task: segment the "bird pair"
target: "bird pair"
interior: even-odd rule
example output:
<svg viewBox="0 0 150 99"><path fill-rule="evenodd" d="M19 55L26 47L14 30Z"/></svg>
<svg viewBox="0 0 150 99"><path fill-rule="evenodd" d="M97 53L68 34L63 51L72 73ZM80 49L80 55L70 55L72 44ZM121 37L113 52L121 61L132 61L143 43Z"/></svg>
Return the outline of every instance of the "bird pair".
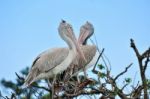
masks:
<svg viewBox="0 0 150 99"><path fill-rule="evenodd" d="M87 40L92 36L94 32L94 28L92 24L88 22L85 23L80 29L80 34L78 40L77 40L75 36L72 28L70 24L63 20L62 21L58 27L58 31L61 38L68 44L69 48L53 48L45 51L36 57L36 58L33 63L28 75L27 76L25 80L24 86L29 86L34 82L41 79L46 79L55 78L57 74L61 74L64 70L65 72L64 78L67 79L71 78L73 75L77 75L79 72L83 71L93 65L94 65L99 55L99 54L96 49L96 46L94 45L87 45Z"/></svg>

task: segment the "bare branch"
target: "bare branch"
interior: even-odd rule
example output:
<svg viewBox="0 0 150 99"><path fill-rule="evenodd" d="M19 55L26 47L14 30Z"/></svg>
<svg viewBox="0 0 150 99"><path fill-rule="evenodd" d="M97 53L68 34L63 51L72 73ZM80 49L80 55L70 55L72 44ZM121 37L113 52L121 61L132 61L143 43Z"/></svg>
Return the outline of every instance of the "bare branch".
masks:
<svg viewBox="0 0 150 99"><path fill-rule="evenodd" d="M17 99L15 94L13 92L10 99Z"/></svg>
<svg viewBox="0 0 150 99"><path fill-rule="evenodd" d="M8 99L6 98L1 94L1 90L0 93L0 99L2 98L3 99Z"/></svg>
<svg viewBox="0 0 150 99"><path fill-rule="evenodd" d="M24 81L25 79L15 72L15 73L19 80L20 80Z"/></svg>
<svg viewBox="0 0 150 99"><path fill-rule="evenodd" d="M99 94L101 92L96 90L88 91L82 90L80 91L76 92L78 93L70 94L66 93L62 96L58 97L61 99L65 97L67 97L71 98L76 97L80 95L86 95Z"/></svg>
<svg viewBox="0 0 150 99"><path fill-rule="evenodd" d="M138 60L140 71L141 78L142 80L142 84L144 91L144 99L148 99L149 98L148 93L147 89L148 91L147 85L147 81L146 83L147 78L146 80L145 70L146 70L149 59L149 50L145 51L143 55L142 53L142 56L140 55L135 45L133 40L131 38L131 46L136 54ZM146 56L148 52L148 57L145 63L145 65L143 65L143 61L145 54Z"/></svg>
<svg viewBox="0 0 150 99"><path fill-rule="evenodd" d="M128 84L127 83L121 88L122 92L126 86L127 87Z"/></svg>
<svg viewBox="0 0 150 99"><path fill-rule="evenodd" d="M146 59L143 72L145 72L147 68L148 64L149 61L150 63L150 60L148 56L147 59Z"/></svg>
<svg viewBox="0 0 150 99"><path fill-rule="evenodd" d="M37 85L32 85L32 87L39 88L40 89L44 89L46 91L50 92L51 90L45 87Z"/></svg>
<svg viewBox="0 0 150 99"><path fill-rule="evenodd" d="M133 39L130 39L131 43L131 45L130 45L134 50L136 54L137 57L141 59L141 55L140 55L138 50L135 44Z"/></svg>
<svg viewBox="0 0 150 99"><path fill-rule="evenodd" d="M102 55L104 51L104 47L102 50L102 51L99 56L94 66L92 71L97 74L98 73L95 69L99 60Z"/></svg>
<svg viewBox="0 0 150 99"><path fill-rule="evenodd" d="M132 63L126 67L124 71L118 74L114 79L115 81L122 75L127 72L127 70L131 67L133 63Z"/></svg>
<svg viewBox="0 0 150 99"><path fill-rule="evenodd" d="M132 91L134 92L131 93L133 98L135 99L140 98L142 89L143 89L143 86L137 86L139 87Z"/></svg>
<svg viewBox="0 0 150 99"><path fill-rule="evenodd" d="M150 57L150 47L149 49L145 51L142 55L143 58Z"/></svg>

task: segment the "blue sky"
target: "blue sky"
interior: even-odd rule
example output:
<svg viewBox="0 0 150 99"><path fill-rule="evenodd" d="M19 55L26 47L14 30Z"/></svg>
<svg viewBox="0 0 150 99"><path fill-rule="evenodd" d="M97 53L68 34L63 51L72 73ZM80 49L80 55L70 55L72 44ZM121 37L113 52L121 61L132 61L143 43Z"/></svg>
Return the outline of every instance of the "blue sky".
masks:
<svg viewBox="0 0 150 99"><path fill-rule="evenodd" d="M50 0L0 0L0 69L0 79L5 78L8 80L12 80L16 79L15 72L19 72L19 71L27 66L31 66L32 62L37 55L43 51L49 48L66 46L63 40L60 39L57 29L60 21L63 19L72 24L74 31L78 37L80 25L81 26L87 21L91 22L94 26L95 30L95 34L100 48L105 48L105 53L111 62L112 67L112 71L114 75L118 73L118 71L124 70L124 67L133 62L134 66L130 70L128 74L133 76L134 72L138 72L137 63L134 52L130 47L130 38L134 39L141 53L150 46L150 0Z"/></svg>

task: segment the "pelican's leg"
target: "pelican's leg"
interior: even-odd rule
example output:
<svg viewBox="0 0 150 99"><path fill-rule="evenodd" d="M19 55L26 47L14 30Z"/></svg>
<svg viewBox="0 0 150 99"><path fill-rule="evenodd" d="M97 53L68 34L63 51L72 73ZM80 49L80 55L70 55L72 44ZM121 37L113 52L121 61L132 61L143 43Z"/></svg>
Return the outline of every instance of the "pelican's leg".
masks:
<svg viewBox="0 0 150 99"><path fill-rule="evenodd" d="M54 99L55 89L55 84L56 76L55 74L52 84L52 99Z"/></svg>
<svg viewBox="0 0 150 99"><path fill-rule="evenodd" d="M76 75L78 84L80 83L80 79L78 74L77 77Z"/></svg>
<svg viewBox="0 0 150 99"><path fill-rule="evenodd" d="M52 85L51 84L50 79L47 79L47 81L49 89L51 89Z"/></svg>
<svg viewBox="0 0 150 99"><path fill-rule="evenodd" d="M83 70L85 78L88 79L85 67L84 66Z"/></svg>
<svg viewBox="0 0 150 99"><path fill-rule="evenodd" d="M47 81L49 89L50 89L52 90L48 93L51 94L53 93L53 86L51 81L53 80L47 79ZM53 95L52 98L53 99Z"/></svg>

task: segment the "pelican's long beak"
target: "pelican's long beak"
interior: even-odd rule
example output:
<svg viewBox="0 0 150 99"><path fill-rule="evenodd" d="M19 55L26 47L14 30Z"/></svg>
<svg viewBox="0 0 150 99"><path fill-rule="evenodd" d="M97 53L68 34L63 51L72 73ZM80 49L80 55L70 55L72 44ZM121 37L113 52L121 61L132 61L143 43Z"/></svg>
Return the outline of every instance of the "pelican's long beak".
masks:
<svg viewBox="0 0 150 99"><path fill-rule="evenodd" d="M88 32L87 34L85 30L84 33L81 34L78 39L78 42L81 46L84 42L84 41L86 38L88 34Z"/></svg>
<svg viewBox="0 0 150 99"><path fill-rule="evenodd" d="M78 41L79 45L82 45L83 41L83 35L84 37L83 33L79 36Z"/></svg>
<svg viewBox="0 0 150 99"><path fill-rule="evenodd" d="M81 34L78 39L78 43L81 45L83 45L83 43L84 43L86 39L89 34L88 31L82 31L85 33L81 33Z"/></svg>
<svg viewBox="0 0 150 99"><path fill-rule="evenodd" d="M79 56L86 62L87 62L87 61L84 55L83 51L82 51L80 46L76 39L74 39L74 41L76 48L77 51Z"/></svg>

